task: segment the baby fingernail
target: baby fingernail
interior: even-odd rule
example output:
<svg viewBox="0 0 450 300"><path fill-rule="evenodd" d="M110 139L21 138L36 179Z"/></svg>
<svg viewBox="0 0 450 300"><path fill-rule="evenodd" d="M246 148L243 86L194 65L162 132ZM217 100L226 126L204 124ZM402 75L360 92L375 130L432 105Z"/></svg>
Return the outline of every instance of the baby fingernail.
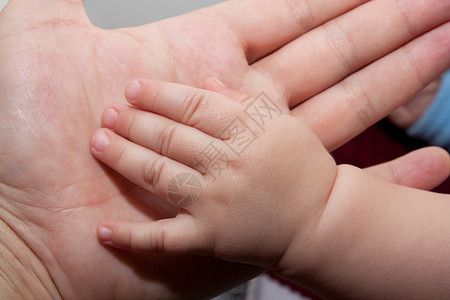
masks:
<svg viewBox="0 0 450 300"><path fill-rule="evenodd" d="M98 152L103 152L110 143L110 139L103 131L98 133L97 134L93 141L93 145L94 149Z"/></svg>
<svg viewBox="0 0 450 300"><path fill-rule="evenodd" d="M127 86L125 93L125 96L128 100L133 101L137 100L137 98L138 98L142 87L139 81L135 80Z"/></svg>
<svg viewBox="0 0 450 300"><path fill-rule="evenodd" d="M112 230L106 227L101 227L98 234L101 241L104 242L108 242L112 240Z"/></svg>
<svg viewBox="0 0 450 300"><path fill-rule="evenodd" d="M114 109L111 108L105 112L104 119L103 118L104 127L108 128L113 129L117 121L118 117L118 112Z"/></svg>

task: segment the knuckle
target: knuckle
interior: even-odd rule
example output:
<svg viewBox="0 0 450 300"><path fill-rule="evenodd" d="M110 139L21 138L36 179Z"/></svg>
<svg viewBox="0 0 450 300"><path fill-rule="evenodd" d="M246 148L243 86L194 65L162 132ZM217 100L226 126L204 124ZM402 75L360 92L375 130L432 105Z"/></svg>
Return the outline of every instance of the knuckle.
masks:
<svg viewBox="0 0 450 300"><path fill-rule="evenodd" d="M127 120L126 125L126 133L129 138L133 139L133 137L134 133L138 131L137 118L137 114L134 112L132 112L132 113Z"/></svg>
<svg viewBox="0 0 450 300"><path fill-rule="evenodd" d="M137 230L130 229L128 233L128 245L130 250L137 251L141 250L142 248L146 248L148 240L147 241L146 234Z"/></svg>
<svg viewBox="0 0 450 300"><path fill-rule="evenodd" d="M165 101L165 98L163 94L164 89L161 87L157 88L153 87L150 92L150 97L144 97L148 99L153 99L154 105L156 105L160 103ZM140 101L144 101L143 99Z"/></svg>
<svg viewBox="0 0 450 300"><path fill-rule="evenodd" d="M160 154L164 156L170 156L169 152L172 146L174 138L178 129L178 125L173 123L164 127L162 131L160 133L157 140L157 150L158 148Z"/></svg>
<svg viewBox="0 0 450 300"><path fill-rule="evenodd" d="M190 126L194 126L197 122L196 119L203 107L206 106L207 98L205 94L199 91L198 91L186 97L182 102L182 112L181 110L182 115L181 119L183 123Z"/></svg>
<svg viewBox="0 0 450 300"><path fill-rule="evenodd" d="M291 10L294 17L296 21L300 26L302 30L302 32L306 32L310 30L313 26L314 22L314 16L313 16L311 7L308 1L309 0L284 0L286 1L288 6Z"/></svg>
<svg viewBox="0 0 450 300"><path fill-rule="evenodd" d="M412 53L410 48L406 47L404 47L403 49L402 47L402 52L405 58L406 58L407 66L411 71L410 73L412 78L416 79L415 80L414 82L418 84L419 88L419 90L423 90L428 84L428 82L421 77L423 73L420 68L416 62L417 60Z"/></svg>
<svg viewBox="0 0 450 300"><path fill-rule="evenodd" d="M112 162L114 166L119 166L123 164L121 163L125 160L127 149L128 148L122 145L117 149L114 151L116 152L114 156L113 157Z"/></svg>
<svg viewBox="0 0 450 300"><path fill-rule="evenodd" d="M331 48L335 55L340 61L346 70L348 72L352 72L357 68L358 54L354 43L347 31L340 23L338 20L333 20L326 24L322 27L325 32L327 40Z"/></svg>
<svg viewBox="0 0 450 300"><path fill-rule="evenodd" d="M165 250L164 246L165 236L165 229L159 226L155 226L152 231L151 234L151 240L153 241L152 246L152 250L153 248L155 252L158 252L163 253Z"/></svg>
<svg viewBox="0 0 450 300"><path fill-rule="evenodd" d="M154 160L150 160L145 163L143 169L143 174L144 182L149 185L149 187L150 191L154 191L159 185L161 178L166 167L166 159L163 157L158 157L158 158Z"/></svg>
<svg viewBox="0 0 450 300"><path fill-rule="evenodd" d="M127 244L131 250L136 250L136 235L133 230L129 229L131 230L128 231Z"/></svg>
<svg viewBox="0 0 450 300"><path fill-rule="evenodd" d="M388 168L391 174L392 178L392 182L396 184L401 184L402 182L402 178L403 178L402 174L400 174L399 170L395 164L393 163L395 162L392 162L388 164Z"/></svg>
<svg viewBox="0 0 450 300"><path fill-rule="evenodd" d="M128 245L130 250L137 251L144 250L158 252L164 252L165 229L160 226L152 224L150 228L145 228L143 231L139 230L130 230L128 237Z"/></svg>
<svg viewBox="0 0 450 300"><path fill-rule="evenodd" d="M356 83L351 84L347 81L344 80L342 83L345 91L345 96L349 107L349 111L354 114L356 118L364 128L371 126L375 121L377 117L377 111L369 96L362 86Z"/></svg>
<svg viewBox="0 0 450 300"><path fill-rule="evenodd" d="M394 0L394 4L397 9L399 14L403 21L402 23L403 27L407 29L410 36L412 38L417 35L417 30L416 30L413 22L409 13L408 12L408 6L410 5L408 1L400 0Z"/></svg>

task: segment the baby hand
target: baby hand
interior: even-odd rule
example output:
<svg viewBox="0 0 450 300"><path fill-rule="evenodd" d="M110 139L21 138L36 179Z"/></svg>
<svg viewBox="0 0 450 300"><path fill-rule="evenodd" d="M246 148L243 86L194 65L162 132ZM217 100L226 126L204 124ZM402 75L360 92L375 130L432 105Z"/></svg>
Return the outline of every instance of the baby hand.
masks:
<svg viewBox="0 0 450 300"><path fill-rule="evenodd" d="M116 104L106 109L102 118L104 128L95 133L91 142L93 155L100 160L136 184L179 207L177 217L151 222L129 222L109 219L100 225L98 231L99 240L108 245L126 250L158 252L176 255L189 254L210 255L224 259L267 267L275 266L293 240L303 239L306 243L324 207L336 176L336 164L312 132L298 120L286 113L263 94L237 103L224 96L213 92L170 83L147 80L140 80L129 84L125 96L134 107Z"/></svg>

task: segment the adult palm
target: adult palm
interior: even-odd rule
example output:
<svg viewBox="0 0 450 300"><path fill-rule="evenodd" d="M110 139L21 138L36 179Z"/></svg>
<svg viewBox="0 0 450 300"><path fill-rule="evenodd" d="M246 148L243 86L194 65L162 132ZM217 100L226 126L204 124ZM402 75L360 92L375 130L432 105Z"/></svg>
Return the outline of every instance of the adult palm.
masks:
<svg viewBox="0 0 450 300"><path fill-rule="evenodd" d="M163 257L126 254L102 247L96 240L97 224L106 219L146 220L172 216L176 213L173 208L105 168L90 156L89 137L100 125L100 116L105 105L121 101L124 87L132 78L146 77L201 86L206 78L213 76L225 81L229 86L252 95L264 91L285 108L296 108L292 111L309 124L329 148L337 147L399 104L450 65L444 51L448 49L448 23L449 1L380 1L372 2L349 0L332 3L319 0L307 7L306 1L232 1L188 15L137 28L106 31L92 25L86 15L81 0L11 0L0 16L0 149L1 219L20 236L45 265L61 296L68 298L168 298L183 295L207 296L254 274L260 270L208 258L190 257ZM390 78L403 78L402 85L393 85L382 92L375 88L389 82L380 72L394 62L403 67L391 71ZM386 96L390 91L402 92L387 105ZM415 70L426 64L430 65L417 78ZM366 22L369 15L382 16L380 21ZM367 35L380 24L387 27L379 29L368 39ZM339 121L333 113L345 113ZM436 29L415 40L421 33ZM337 20L321 25L339 15ZM323 99L333 99L326 106ZM409 64L412 56L415 64ZM355 107L356 114L349 107Z"/></svg>

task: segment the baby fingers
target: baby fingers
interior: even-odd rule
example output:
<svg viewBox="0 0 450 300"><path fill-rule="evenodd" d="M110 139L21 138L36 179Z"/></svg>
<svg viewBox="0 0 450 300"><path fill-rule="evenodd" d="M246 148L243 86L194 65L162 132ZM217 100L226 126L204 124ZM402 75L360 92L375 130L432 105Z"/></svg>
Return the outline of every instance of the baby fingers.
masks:
<svg viewBox="0 0 450 300"><path fill-rule="evenodd" d="M169 200L182 207L188 207L194 205L200 198L202 190L202 186L205 186L203 177L200 173L189 167L181 163L159 154L151 150L131 142L107 129L101 129L94 134L91 142L93 155L116 171L136 184L162 198Z"/></svg>
<svg viewBox="0 0 450 300"><path fill-rule="evenodd" d="M176 255L185 255L189 254L204 255L211 254L212 248L212 241L208 237L208 232L198 225L196 220L191 215L181 214L175 218L162 220L153 222L136 222L114 221L106 221L98 227L97 233L100 241L107 245L117 248L133 251L145 251Z"/></svg>
<svg viewBox="0 0 450 300"><path fill-rule="evenodd" d="M125 94L129 102L141 109L159 114L179 123L193 127L205 133L214 137L224 139L229 138L223 134L235 118L245 118L243 106L222 95L212 92L172 83L163 82L148 80L133 81L127 88Z"/></svg>
<svg viewBox="0 0 450 300"><path fill-rule="evenodd" d="M186 165L199 171L203 172L199 165L199 155L202 151L212 144L218 147L222 145L222 141L214 138L196 129L176 122L159 115L136 109L122 105L114 105L105 110L102 119L103 126L112 130L119 135L134 143L144 147L157 153Z"/></svg>

